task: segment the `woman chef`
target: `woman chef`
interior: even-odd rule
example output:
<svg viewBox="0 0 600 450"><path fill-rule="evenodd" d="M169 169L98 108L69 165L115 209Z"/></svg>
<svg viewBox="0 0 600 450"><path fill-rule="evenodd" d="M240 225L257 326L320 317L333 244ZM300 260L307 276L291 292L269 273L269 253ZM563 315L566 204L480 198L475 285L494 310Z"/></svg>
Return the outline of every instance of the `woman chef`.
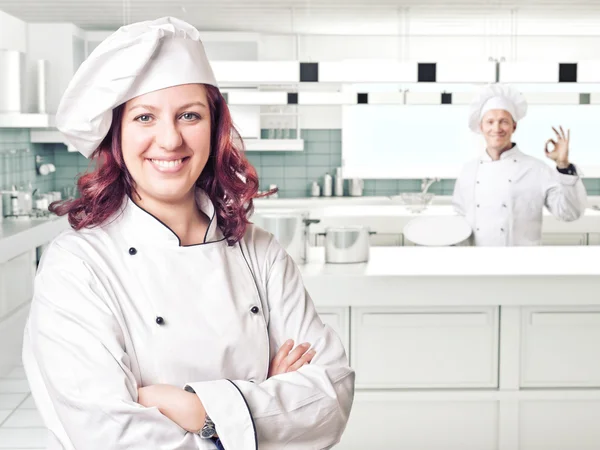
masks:
<svg viewBox="0 0 600 450"><path fill-rule="evenodd" d="M546 156L556 163L556 169L552 169L541 160L524 154L511 139L519 121L526 115L527 104L523 95L510 86L496 84L485 87L471 106L469 125L472 131L482 134L486 142L486 149L479 158L466 164L456 182L453 199L454 207L459 214L463 215L472 227L475 246L513 246L541 244L542 214L545 205L556 218L566 221L575 220L583 214L586 204L586 191L574 165L569 162L569 132L555 130L557 140L549 139L546 143ZM547 147L551 142L554 148L550 152Z"/></svg>
<svg viewBox="0 0 600 450"><path fill-rule="evenodd" d="M293 261L268 232L248 224L246 219L258 186L256 173L232 141L234 129L195 27L177 19L165 18L124 26L99 45L78 70L63 97L56 117L58 127L79 151L98 160L98 169L78 179L81 197L54 208L58 214L68 214L72 228L55 239L45 253L37 273L34 297L25 333L23 358L32 393L49 432L50 449L215 449L238 450L267 449L324 449L339 442L353 403L354 377L339 337L320 320ZM294 342L309 342L316 353L301 346L291 351Z"/></svg>

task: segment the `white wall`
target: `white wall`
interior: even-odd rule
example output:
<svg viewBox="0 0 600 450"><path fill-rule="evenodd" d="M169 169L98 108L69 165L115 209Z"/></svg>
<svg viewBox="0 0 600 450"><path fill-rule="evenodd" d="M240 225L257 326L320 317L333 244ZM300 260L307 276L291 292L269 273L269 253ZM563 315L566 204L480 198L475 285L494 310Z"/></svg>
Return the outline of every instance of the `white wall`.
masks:
<svg viewBox="0 0 600 450"><path fill-rule="evenodd" d="M23 52L26 52L27 48L27 24L23 21L0 10L0 49L15 50Z"/></svg>

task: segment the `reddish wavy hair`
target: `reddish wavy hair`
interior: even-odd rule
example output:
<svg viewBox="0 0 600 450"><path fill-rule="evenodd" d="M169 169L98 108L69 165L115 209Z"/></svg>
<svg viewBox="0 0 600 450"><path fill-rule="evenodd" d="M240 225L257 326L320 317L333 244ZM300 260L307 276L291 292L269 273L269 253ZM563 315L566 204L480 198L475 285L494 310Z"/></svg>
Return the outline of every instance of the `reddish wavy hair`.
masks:
<svg viewBox="0 0 600 450"><path fill-rule="evenodd" d="M249 223L247 218L253 209L253 198L262 197L258 193L259 182L255 168L251 165L245 156L243 146L237 146L235 140L243 141L233 125L230 113L224 98L216 87L205 84L211 117L211 144L210 155L196 185L205 191L213 203L216 211L217 223L230 245L234 244L242 238ZM131 196L135 192L135 184L124 162L121 147L121 121L124 108L124 103L113 110L113 118L111 128L101 144L91 156L96 166L93 170L80 176L76 182L81 197L54 203L49 207L50 211L60 216L68 214L68 219L72 228L76 230L102 225L121 207L124 195Z"/></svg>

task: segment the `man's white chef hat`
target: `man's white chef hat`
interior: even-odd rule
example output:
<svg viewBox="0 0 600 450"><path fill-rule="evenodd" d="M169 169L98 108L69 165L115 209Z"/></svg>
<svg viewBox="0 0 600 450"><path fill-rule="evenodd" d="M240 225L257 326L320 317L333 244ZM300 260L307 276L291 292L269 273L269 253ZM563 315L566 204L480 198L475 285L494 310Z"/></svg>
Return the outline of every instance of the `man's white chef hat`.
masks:
<svg viewBox="0 0 600 450"><path fill-rule="evenodd" d="M196 83L218 86L200 38L198 30L184 21L171 17L164 17L156 20L140 22L122 27L102 42L80 66L62 97L56 116L56 126L65 136L67 141L87 158L102 142L111 127L113 108L133 98L154 91L178 85Z"/></svg>
<svg viewBox="0 0 600 450"><path fill-rule="evenodd" d="M469 120L469 126L472 131L480 134L480 124L483 117L488 111L495 109L505 110L510 113L516 123L526 116L527 108L527 103L525 97L521 93L511 86L500 84L490 84L481 90L479 94L471 104Z"/></svg>

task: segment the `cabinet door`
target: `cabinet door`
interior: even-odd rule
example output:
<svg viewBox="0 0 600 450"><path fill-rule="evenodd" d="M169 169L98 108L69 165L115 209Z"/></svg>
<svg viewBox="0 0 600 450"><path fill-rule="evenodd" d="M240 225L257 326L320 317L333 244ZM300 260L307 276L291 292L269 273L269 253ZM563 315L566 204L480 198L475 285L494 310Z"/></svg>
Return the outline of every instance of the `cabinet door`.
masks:
<svg viewBox="0 0 600 450"><path fill-rule="evenodd" d="M0 321L0 378L5 377L18 366L22 365L22 360L21 356L24 330L29 311L29 305L25 305L20 308L18 308L11 314Z"/></svg>
<svg viewBox="0 0 600 450"><path fill-rule="evenodd" d="M580 400L550 400L528 401L521 402L519 413L519 450L591 450L600 448L600 428L597 423L600 416L600 400L596 399Z"/></svg>
<svg viewBox="0 0 600 450"><path fill-rule="evenodd" d="M403 398L402 393L392 391L383 393L359 392L355 394L354 402L349 421L340 443L335 449L345 450L383 449L388 450L498 450L498 406L496 401L451 401L426 399L420 400Z"/></svg>
<svg viewBox="0 0 600 450"><path fill-rule="evenodd" d="M587 235L579 233L544 233L542 236L542 244L552 246L570 246L587 245Z"/></svg>
<svg viewBox="0 0 600 450"><path fill-rule="evenodd" d="M521 387L531 387L600 387L600 307L592 306L583 307L534 307L522 309Z"/></svg>
<svg viewBox="0 0 600 450"><path fill-rule="evenodd" d="M319 307L318 312L319 316L324 323L332 328L338 335L342 341L348 357L350 359L349 348L349 319L350 315L348 307Z"/></svg>
<svg viewBox="0 0 600 450"><path fill-rule="evenodd" d="M0 266L0 321L12 311L31 300L33 289L33 282L35 262L34 251L29 251L3 263Z"/></svg>
<svg viewBox="0 0 600 450"><path fill-rule="evenodd" d="M498 340L498 312L496 307L459 307L445 308L439 307L417 308L388 307L384 308L352 308L351 331L352 364L357 374L356 383L358 388L496 388L497 384Z"/></svg>

